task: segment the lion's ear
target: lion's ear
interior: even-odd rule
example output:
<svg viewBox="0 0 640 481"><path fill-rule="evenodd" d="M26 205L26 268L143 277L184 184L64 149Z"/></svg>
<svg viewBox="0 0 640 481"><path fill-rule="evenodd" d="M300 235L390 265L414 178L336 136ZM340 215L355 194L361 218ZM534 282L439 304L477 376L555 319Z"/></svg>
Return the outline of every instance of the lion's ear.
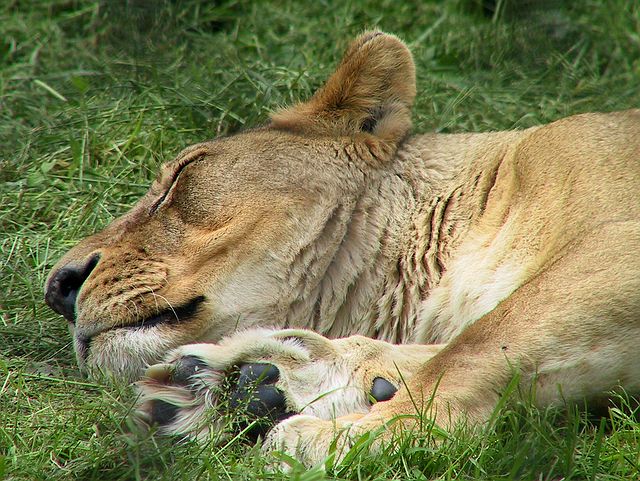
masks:
<svg viewBox="0 0 640 481"><path fill-rule="evenodd" d="M395 36L372 30L361 35L350 45L336 70L321 89L308 101L276 113L272 117L272 127L309 134L322 135L355 136L361 134L379 139L385 143L395 145L407 135L411 127L411 109L416 92L415 79L415 68L412 56L405 44Z"/></svg>

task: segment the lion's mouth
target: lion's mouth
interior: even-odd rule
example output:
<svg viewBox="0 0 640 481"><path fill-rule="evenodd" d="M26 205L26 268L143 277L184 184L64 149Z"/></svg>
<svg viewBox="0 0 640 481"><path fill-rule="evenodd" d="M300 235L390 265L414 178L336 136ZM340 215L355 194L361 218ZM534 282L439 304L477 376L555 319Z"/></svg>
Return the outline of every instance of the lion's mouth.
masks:
<svg viewBox="0 0 640 481"><path fill-rule="evenodd" d="M171 306L167 308L155 315L121 327L127 329L137 329L151 327L163 324L175 324L190 318L195 315L199 307L205 300L205 296L199 296L184 304L173 307Z"/></svg>
<svg viewBox="0 0 640 481"><path fill-rule="evenodd" d="M168 325L181 323L195 316L200 306L206 300L205 296L198 296L183 304L176 306L170 306L156 314L152 316L140 319L126 325L119 325L94 333L89 336L78 335L76 338L78 354L85 360L88 355L92 340L98 335L118 329L133 330L145 329L161 325Z"/></svg>

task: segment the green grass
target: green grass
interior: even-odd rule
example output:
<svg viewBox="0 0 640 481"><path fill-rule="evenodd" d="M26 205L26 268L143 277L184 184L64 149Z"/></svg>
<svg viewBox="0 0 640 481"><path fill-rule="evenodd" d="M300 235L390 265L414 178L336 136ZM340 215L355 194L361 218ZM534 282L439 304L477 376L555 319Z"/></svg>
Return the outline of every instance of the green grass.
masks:
<svg viewBox="0 0 640 481"><path fill-rule="evenodd" d="M472 0L430 1L318 1L101 0L7 0L0 4L0 478L19 479L279 479L286 475L267 472L260 451L235 442L223 448L132 436L126 420L132 401L127 387L96 385L78 376L65 323L43 304L43 280L57 258L83 236L101 228L134 203L154 176L157 166L191 143L262 123L272 109L310 95L332 69L349 40L365 27L377 26L400 35L413 47L418 69L418 99L414 117L416 131L481 131L526 127L583 111L608 111L640 106L640 8L637 2L620 0L567 2L498 0L496 12L486 12ZM347 479L640 479L640 428L630 408L611 411L603 421L572 411L540 412L509 403L500 412L495 423L479 435L461 433L436 447L426 438L399 438L396 448L375 457L356 454L326 475ZM293 479L317 480L325 476L319 471L294 470Z"/></svg>

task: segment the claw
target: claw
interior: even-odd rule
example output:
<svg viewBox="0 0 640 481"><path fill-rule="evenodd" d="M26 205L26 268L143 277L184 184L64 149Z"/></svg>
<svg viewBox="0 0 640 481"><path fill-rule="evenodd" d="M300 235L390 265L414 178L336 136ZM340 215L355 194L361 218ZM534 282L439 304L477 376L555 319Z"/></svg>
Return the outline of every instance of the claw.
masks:
<svg viewBox="0 0 640 481"><path fill-rule="evenodd" d="M172 364L166 364L162 363L160 364L154 364L147 368L144 374L144 377L149 379L163 384L167 384L170 380L172 376L173 368Z"/></svg>

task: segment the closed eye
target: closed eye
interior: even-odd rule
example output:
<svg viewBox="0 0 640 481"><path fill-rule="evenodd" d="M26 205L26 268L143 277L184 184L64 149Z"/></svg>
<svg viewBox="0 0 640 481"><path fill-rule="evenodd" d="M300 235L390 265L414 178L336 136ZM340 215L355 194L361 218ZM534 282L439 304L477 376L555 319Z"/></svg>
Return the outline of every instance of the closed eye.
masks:
<svg viewBox="0 0 640 481"><path fill-rule="evenodd" d="M168 186L164 191L160 198L150 207L149 211L149 215L154 214L163 203L166 199L169 193L172 189L182 169L181 169L172 177Z"/></svg>
<svg viewBox="0 0 640 481"><path fill-rule="evenodd" d="M161 182L162 184L166 184L166 188L164 189L163 193L156 202L155 201L149 210L149 215L154 214L165 201L175 186L180 175L187 166L205 156L206 152L202 149L197 149L186 154L174 161L170 176L169 181Z"/></svg>

